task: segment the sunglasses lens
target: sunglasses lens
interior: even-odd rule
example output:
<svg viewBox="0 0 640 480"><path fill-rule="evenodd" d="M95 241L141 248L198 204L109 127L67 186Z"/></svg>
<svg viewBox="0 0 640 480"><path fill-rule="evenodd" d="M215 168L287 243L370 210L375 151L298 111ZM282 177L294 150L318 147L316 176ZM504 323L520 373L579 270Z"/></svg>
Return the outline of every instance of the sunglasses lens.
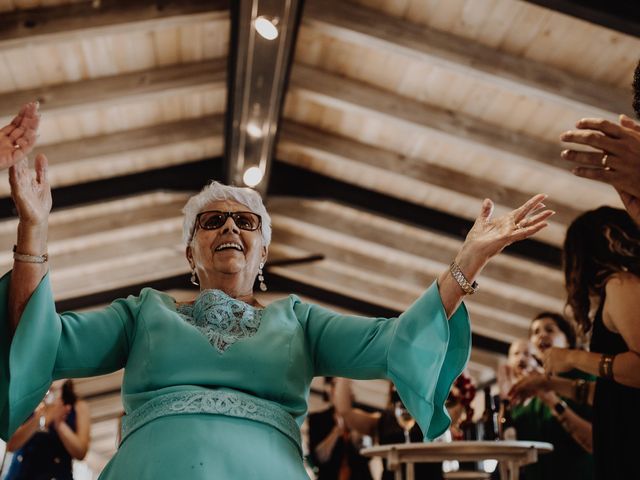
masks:
<svg viewBox="0 0 640 480"><path fill-rule="evenodd" d="M219 212L205 212L199 216L199 223L201 228L208 230L217 229L221 227L225 224L226 218L226 214Z"/></svg>
<svg viewBox="0 0 640 480"><path fill-rule="evenodd" d="M260 223L260 217L256 214L249 212L239 212L233 214L233 218L236 224L240 229L249 230L255 230L259 227Z"/></svg>

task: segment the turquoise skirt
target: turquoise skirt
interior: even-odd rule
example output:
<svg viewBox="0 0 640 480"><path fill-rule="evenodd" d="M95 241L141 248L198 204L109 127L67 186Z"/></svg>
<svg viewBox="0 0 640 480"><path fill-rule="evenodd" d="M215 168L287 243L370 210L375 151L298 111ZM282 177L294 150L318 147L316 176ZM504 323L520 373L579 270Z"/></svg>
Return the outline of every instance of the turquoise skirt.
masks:
<svg viewBox="0 0 640 480"><path fill-rule="evenodd" d="M260 422L241 418L206 414L192 414L161 417L147 424L127 437L114 457L100 475L99 480L121 480L125 479L148 480L167 480L171 479L208 480L258 479L267 480L308 480L298 448L290 439L275 428Z"/></svg>

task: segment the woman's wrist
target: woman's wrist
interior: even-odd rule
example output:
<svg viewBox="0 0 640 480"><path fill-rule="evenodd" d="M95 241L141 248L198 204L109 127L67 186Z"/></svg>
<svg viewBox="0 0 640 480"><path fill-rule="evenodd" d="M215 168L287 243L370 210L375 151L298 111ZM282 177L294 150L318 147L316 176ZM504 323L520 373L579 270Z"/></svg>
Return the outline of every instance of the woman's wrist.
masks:
<svg viewBox="0 0 640 480"><path fill-rule="evenodd" d="M16 251L23 254L32 255L41 255L45 253L47 249L48 227L48 223L47 221L36 224L26 224L21 221L18 225Z"/></svg>
<svg viewBox="0 0 640 480"><path fill-rule="evenodd" d="M467 280L471 283L489 261L489 257L480 251L472 245L465 243L456 256L454 261L457 264Z"/></svg>

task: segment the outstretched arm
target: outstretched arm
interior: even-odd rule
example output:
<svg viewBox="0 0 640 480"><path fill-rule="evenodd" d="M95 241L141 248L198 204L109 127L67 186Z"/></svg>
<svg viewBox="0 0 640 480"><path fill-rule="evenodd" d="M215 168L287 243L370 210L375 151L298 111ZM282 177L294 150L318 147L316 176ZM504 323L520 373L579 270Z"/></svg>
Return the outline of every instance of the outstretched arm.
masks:
<svg viewBox="0 0 640 480"><path fill-rule="evenodd" d="M25 307L32 294L48 270L48 264L45 256L47 252L48 217L52 203L50 186L47 177L47 158L43 155L37 155L35 163L35 167L33 171L28 168L26 159L21 160L9 169L9 178L11 186L11 193L18 212L19 220L17 235L16 253L9 291L9 304L8 311L11 336L15 332Z"/></svg>

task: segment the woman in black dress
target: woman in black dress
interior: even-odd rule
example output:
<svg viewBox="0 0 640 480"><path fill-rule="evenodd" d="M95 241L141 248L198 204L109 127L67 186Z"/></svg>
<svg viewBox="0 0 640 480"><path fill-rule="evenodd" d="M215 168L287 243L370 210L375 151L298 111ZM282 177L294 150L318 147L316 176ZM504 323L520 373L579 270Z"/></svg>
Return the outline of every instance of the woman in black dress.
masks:
<svg viewBox="0 0 640 480"><path fill-rule="evenodd" d="M640 281L640 230L625 211L607 207L602 207L579 216L569 227L564 246L564 267L569 305L574 313L576 321L584 334L591 334L590 351L550 348L545 353L544 365L547 373L560 373L575 369L597 376L594 395L593 442L596 479L626 479L637 467L637 440L640 429L640 416L636 413L640 402ZM576 381L576 391L581 390L583 385ZM583 400L590 398L585 387Z"/></svg>
<svg viewBox="0 0 640 480"><path fill-rule="evenodd" d="M52 385L45 400L22 426L18 428L7 444L7 449L15 453L6 480L72 480L72 459L84 459L89 446L90 430L90 412L86 402L77 398L73 386L72 380L59 380Z"/></svg>

